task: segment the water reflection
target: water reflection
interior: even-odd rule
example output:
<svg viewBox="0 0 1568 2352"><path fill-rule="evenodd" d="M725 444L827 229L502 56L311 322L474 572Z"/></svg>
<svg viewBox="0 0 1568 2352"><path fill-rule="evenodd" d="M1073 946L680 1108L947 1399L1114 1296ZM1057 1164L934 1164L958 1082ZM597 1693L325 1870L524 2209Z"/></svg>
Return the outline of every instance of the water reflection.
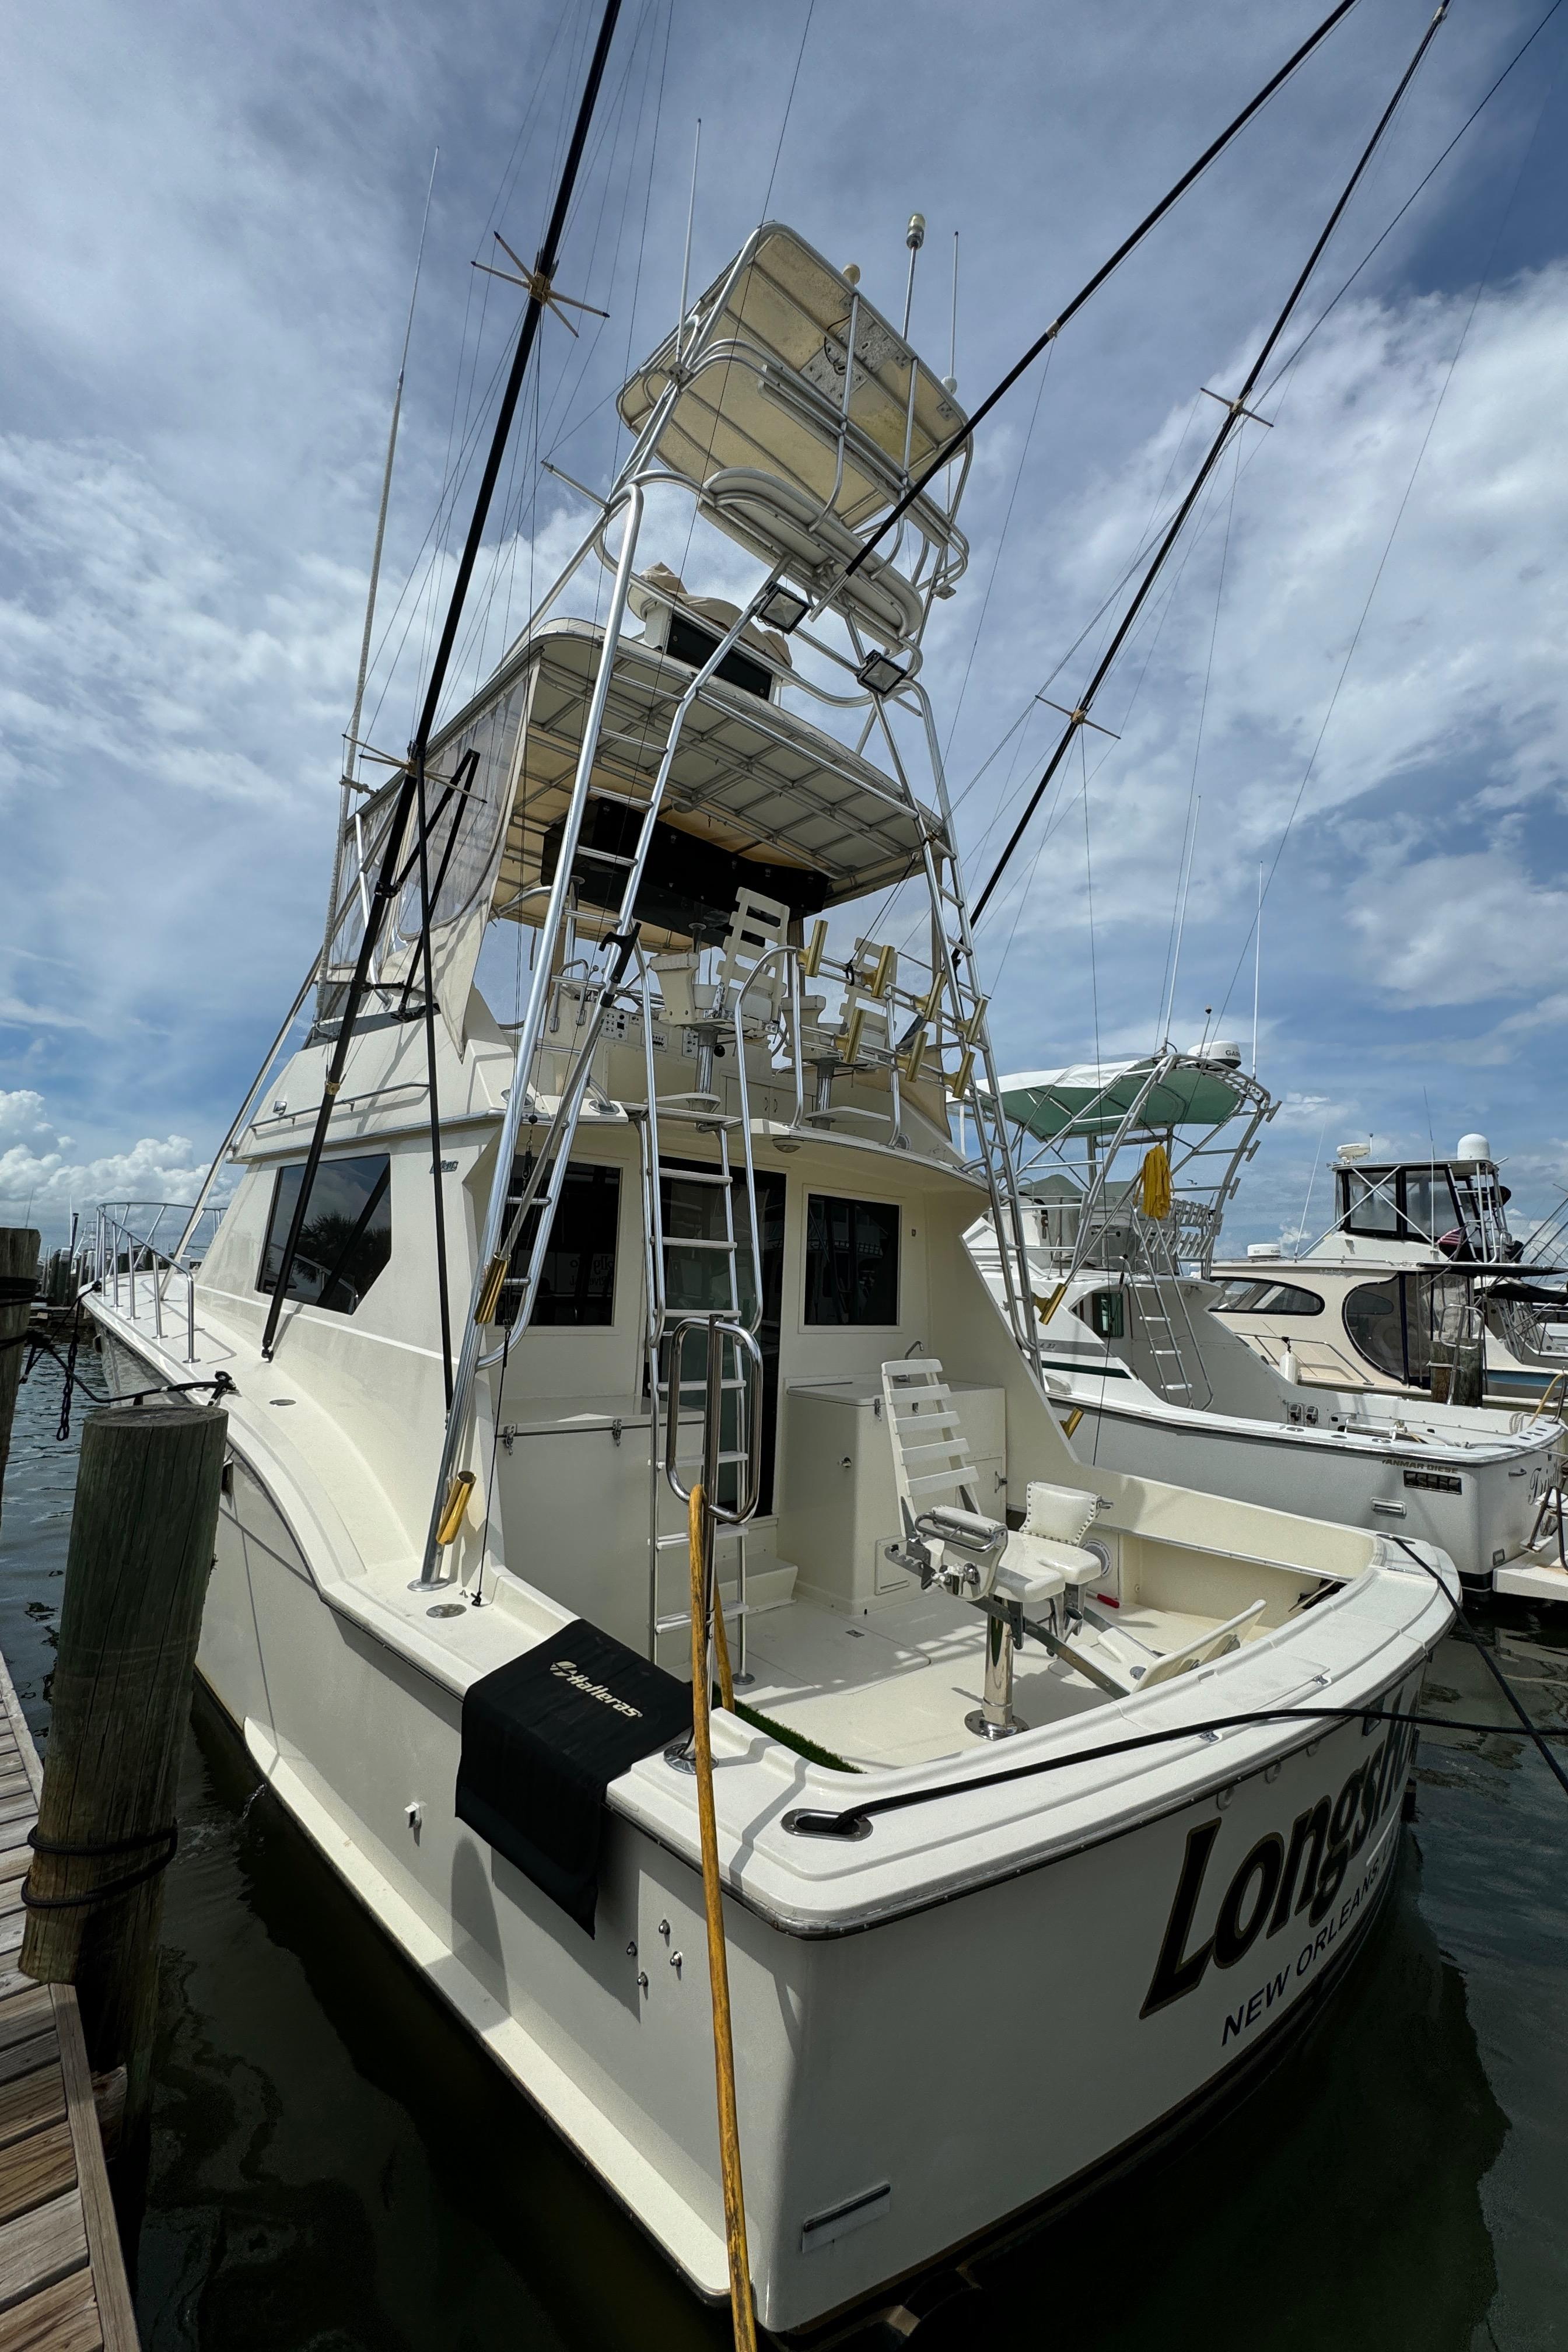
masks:
<svg viewBox="0 0 1568 2352"><path fill-rule="evenodd" d="M1497 2271L1480 2190L1510 2129L1481 2063L1460 1972L1444 1958L1421 1913L1421 1861L1408 1852L1385 1915L1347 1980L1286 2059L1229 2115L1000 2257L974 2266L982 2293L931 2334L932 2351L976 2339L1017 2340L1038 2326L1042 2295L1047 2296L1053 2336L1103 2352L1201 2344L1207 2352L1387 2352L1391 2345L1443 2352L1469 2347L1497 2292Z"/></svg>

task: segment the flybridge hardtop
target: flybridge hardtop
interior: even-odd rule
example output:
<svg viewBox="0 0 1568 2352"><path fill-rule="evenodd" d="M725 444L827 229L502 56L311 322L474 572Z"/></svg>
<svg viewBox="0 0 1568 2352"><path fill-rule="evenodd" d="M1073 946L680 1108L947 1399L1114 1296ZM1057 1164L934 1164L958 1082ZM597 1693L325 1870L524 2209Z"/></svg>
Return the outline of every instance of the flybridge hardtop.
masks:
<svg viewBox="0 0 1568 2352"><path fill-rule="evenodd" d="M1238 1049L1217 1043L1211 1053L1154 1055L1111 1064L1089 1064L1003 1076L1002 1105L1007 1116L1038 1141L1112 1138L1129 1122L1157 1136L1163 1129L1194 1125L1215 1130L1256 1103L1255 1089L1240 1077Z"/></svg>
<svg viewBox="0 0 1568 2352"><path fill-rule="evenodd" d="M273 1788L414 1962L704 2293L733 2275L733 2171L703 2095L716 2031L699 1950L712 1927L729 1975L751 2278L766 2326L810 2323L1097 2168L1197 2103L1333 1977L1388 1882L1411 1747L1405 1716L1454 1604L1443 1555L1075 1460L1042 1383L1026 1201L993 1051L921 646L931 605L963 576L962 461L913 501L871 560L849 569L962 411L851 278L773 224L752 236L620 394L636 439L576 551L486 688L429 743L408 839L405 784L350 797L311 1034L279 1072L264 1066L234 1130L237 1186L201 1252L105 1224L97 1314L119 1384L222 1368L234 1455L200 1664ZM1026 2038L1000 2119L977 2047L931 2034L931 1989L957 1970L1035 1986L1049 2014L1096 1985L1096 2036ZM486 925L500 917L532 929L530 978L503 1024L472 980ZM651 494L679 497L692 529L680 577L641 549ZM919 955L856 910L898 878L921 898ZM710 532L758 575L734 604L702 593ZM977 1214L992 1221L999 1309L963 1245ZM1041 1770L998 1790L984 1776L995 1741ZM1167 1097L1140 1078L1119 1119L1164 1117ZM1178 1058L1148 1076L1210 1114ZM1210 1076L1257 1116L1262 1090L1219 1066ZM900 1806L839 1831L848 1796ZM1267 2024L1251 1992L1284 1976Z"/></svg>

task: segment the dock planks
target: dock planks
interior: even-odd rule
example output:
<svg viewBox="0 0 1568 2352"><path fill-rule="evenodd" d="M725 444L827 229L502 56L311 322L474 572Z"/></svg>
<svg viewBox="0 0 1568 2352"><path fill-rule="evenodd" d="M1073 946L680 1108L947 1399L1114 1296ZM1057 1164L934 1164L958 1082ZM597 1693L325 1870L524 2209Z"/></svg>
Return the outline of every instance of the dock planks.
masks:
<svg viewBox="0 0 1568 2352"><path fill-rule="evenodd" d="M39 1986L17 1967L24 1916L20 1888L31 1853L26 1839L36 1820L42 1769L4 1661L0 1658L0 2352L139 2352L139 2343L105 2168L99 2105L111 2111L117 2085L92 2082L75 1992L70 1986Z"/></svg>

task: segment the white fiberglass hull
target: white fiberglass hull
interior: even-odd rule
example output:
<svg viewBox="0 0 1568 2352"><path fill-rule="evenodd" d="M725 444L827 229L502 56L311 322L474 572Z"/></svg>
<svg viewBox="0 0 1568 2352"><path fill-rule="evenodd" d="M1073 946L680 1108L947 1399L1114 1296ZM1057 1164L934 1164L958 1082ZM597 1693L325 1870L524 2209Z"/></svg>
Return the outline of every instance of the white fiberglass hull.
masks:
<svg viewBox="0 0 1568 2352"><path fill-rule="evenodd" d="M1276 1724L1152 1749L1084 1790L1064 1774L882 1818L864 1842L773 1841L799 1874L752 1868L784 1810L774 1797L740 1834L725 1828L724 1781L747 1769L744 1728L720 1716L718 1775L740 2111L753 2279L763 2325L787 2330L865 2297L1134 2148L1218 2088L1310 1997L1366 1928L1394 1862L1414 1737L1373 1723ZM691 1785L653 1758L611 1788L595 1935L591 1938L454 1817L461 1687L366 1627L305 1553L310 1524L263 1445L266 1487L247 1467L244 1402L230 1400L236 1462L205 1619L199 1668L272 1789L394 1940L704 2296L726 2291L701 1886L687 1828ZM1259 1706L1412 1706L1450 1609L1430 1579L1373 1571L1371 1592L1346 1586L1288 1631L1289 1640L1095 1718L1103 1739L1157 1720ZM144 1383L143 1362L110 1341L118 1386ZM877 1791L891 1775L829 1781L834 1801ZM1068 1724L1008 1744L1005 1762L1017 1764ZM806 1776L795 1801L823 1802L822 1776Z"/></svg>
<svg viewBox="0 0 1568 2352"><path fill-rule="evenodd" d="M1568 1602L1568 1573L1526 1549L1549 1478L1549 1451L1523 1462L1460 1463L1394 1440L1376 1452L1305 1429L1240 1428L1215 1416L1121 1408L1100 1400L1110 1384L1089 1376L1074 1382L1066 1403L1082 1410L1072 1438L1079 1458L1088 1465L1129 1472L1295 1514L1331 1518L1439 1547L1453 1559L1466 1586L1525 1591Z"/></svg>

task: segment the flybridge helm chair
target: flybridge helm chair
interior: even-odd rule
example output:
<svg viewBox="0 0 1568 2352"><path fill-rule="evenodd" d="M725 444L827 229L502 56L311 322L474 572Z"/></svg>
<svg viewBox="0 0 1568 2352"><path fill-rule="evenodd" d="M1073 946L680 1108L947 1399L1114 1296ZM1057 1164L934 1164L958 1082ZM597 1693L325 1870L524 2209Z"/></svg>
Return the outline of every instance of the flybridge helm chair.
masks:
<svg viewBox="0 0 1568 2352"><path fill-rule="evenodd" d="M1031 1483L1024 1529L1016 1531L977 1510L974 1463L942 1364L936 1359L899 1359L881 1365L881 1379L903 1529L902 1541L887 1546L889 1557L928 1587L932 1583L981 1609L988 1619L983 1706L965 1718L969 1730L990 1740L1026 1728L1013 1711L1014 1650L1026 1625L1051 1648L1068 1654L1067 1628L1081 1622L1083 1593L1106 1574L1107 1558L1080 1542L1102 1507L1101 1497L1089 1491ZM1058 1597L1070 1595L1064 1623L1036 1623L1047 1611L1055 1621Z"/></svg>

